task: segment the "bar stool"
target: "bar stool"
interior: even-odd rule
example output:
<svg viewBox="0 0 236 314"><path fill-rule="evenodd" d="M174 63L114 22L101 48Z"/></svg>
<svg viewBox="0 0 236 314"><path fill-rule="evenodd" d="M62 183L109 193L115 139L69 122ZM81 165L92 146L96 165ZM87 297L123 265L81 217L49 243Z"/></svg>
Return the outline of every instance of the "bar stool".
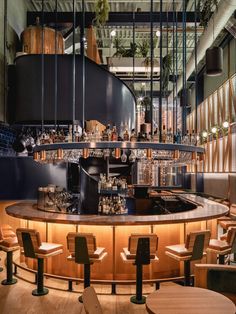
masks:
<svg viewBox="0 0 236 314"><path fill-rule="evenodd" d="M16 235L11 226L5 224L0 227L0 247L7 255L7 278L1 282L3 286L4 285L11 285L16 283L17 281L13 276L13 252L19 249L19 246Z"/></svg>
<svg viewBox="0 0 236 314"><path fill-rule="evenodd" d="M91 265L95 262L101 262L107 254L107 252L105 252L105 248L96 246L96 240L95 236L91 233L82 233L70 232L67 236L67 247L71 255L66 258L71 261L75 261L75 263L84 265L84 288L89 287L90 285L90 271ZM82 302L82 296L80 296L78 301Z"/></svg>
<svg viewBox="0 0 236 314"><path fill-rule="evenodd" d="M123 248L123 252L121 252L121 257L124 263L133 263L136 267L136 295L131 297L130 300L132 303L139 304L144 304L146 300L146 297L142 295L142 285L143 269L143 265L148 265L152 262L160 261L156 255L158 246L158 238L156 234L131 234L128 241L128 248Z"/></svg>
<svg viewBox="0 0 236 314"><path fill-rule="evenodd" d="M225 256L231 253L232 253L233 249L236 244L236 227L230 227L227 232L227 233L221 236L220 239L221 240L215 239L211 239L209 244L208 251L217 254L219 258L219 264L224 264L225 262Z"/></svg>
<svg viewBox="0 0 236 314"><path fill-rule="evenodd" d="M37 289L32 290L32 295L36 296L40 296L48 294L49 290L44 287L44 259L53 256L60 254L63 252L62 248L64 247L60 244L51 243L45 242L41 242L40 235L38 231L34 229L18 228L16 231L17 236L20 247L23 248L23 252L26 257L37 259L38 268L37 271Z"/></svg>
<svg viewBox="0 0 236 314"><path fill-rule="evenodd" d="M199 231L191 232L187 235L185 244L180 244L168 246L166 246L165 250L166 248L165 254L170 257L176 260L180 261L184 261L184 282L185 286L189 286L190 284L190 262L196 260L200 260L205 255L206 255L205 251L209 244L210 237L211 235L210 230L206 230L204 231Z"/></svg>

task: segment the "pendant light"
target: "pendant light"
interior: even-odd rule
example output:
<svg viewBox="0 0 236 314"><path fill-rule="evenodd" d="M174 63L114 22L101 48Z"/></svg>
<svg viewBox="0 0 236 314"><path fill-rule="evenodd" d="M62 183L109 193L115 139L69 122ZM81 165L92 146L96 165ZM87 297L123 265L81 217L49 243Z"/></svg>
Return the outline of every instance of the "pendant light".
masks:
<svg viewBox="0 0 236 314"><path fill-rule="evenodd" d="M213 47L207 49L206 52L206 74L209 76L217 76L222 74L223 72L223 50L222 48L217 46L213 46ZM214 14L213 16L213 43L214 41Z"/></svg>

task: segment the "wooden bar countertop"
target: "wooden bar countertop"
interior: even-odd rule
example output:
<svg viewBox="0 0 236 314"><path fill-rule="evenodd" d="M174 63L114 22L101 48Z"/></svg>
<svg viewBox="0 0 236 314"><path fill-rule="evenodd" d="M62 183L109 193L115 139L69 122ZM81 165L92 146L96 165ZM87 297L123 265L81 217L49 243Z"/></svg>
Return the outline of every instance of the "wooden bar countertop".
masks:
<svg viewBox="0 0 236 314"><path fill-rule="evenodd" d="M227 214L229 210L227 206L220 204L197 195L189 194L182 194L181 196L192 202L197 203L197 208L192 210L179 213L175 213L164 215L88 215L84 214L80 215L74 214L68 214L42 211L37 209L36 201L22 201L6 207L6 213L11 216L22 219L45 222L54 223L85 225L146 225L169 224L207 220L217 218Z"/></svg>

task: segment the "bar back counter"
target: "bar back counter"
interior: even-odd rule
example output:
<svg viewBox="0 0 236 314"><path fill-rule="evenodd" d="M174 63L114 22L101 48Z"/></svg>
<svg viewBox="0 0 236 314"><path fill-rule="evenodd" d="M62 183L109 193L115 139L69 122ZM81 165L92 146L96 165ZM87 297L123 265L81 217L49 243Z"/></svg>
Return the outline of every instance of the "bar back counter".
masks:
<svg viewBox="0 0 236 314"><path fill-rule="evenodd" d="M157 254L160 261L144 267L144 279L158 279L171 278L183 275L183 265L165 255L165 246L185 242L186 236L190 231L210 229L212 238L217 236L217 218L226 215L229 210L227 206L220 204L208 199L192 194L182 194L181 197L185 200L193 204L195 208L188 211L163 215L148 215L130 214L109 216L105 215L79 215L65 214L41 211L37 209L36 201L1 201L0 206L0 214L1 222L10 224L13 228L22 227L37 229L40 233L42 241L59 243L63 245L63 254L49 259L46 264L45 272L59 276L63 276L77 278L82 278L83 271L82 267L67 261L69 253L67 249L66 237L69 232L80 232L93 233L96 238L97 245L105 248L108 254L102 263L92 265L91 272L91 279L98 280L117 281L122 280L126 281L135 279L135 268L132 264L127 264L123 263L120 254L123 248L127 246L128 238L131 233L156 233L158 237L158 249ZM21 256L17 263L25 261L28 269L35 269L35 265L33 260ZM203 258L203 262L212 262L214 258L209 256Z"/></svg>

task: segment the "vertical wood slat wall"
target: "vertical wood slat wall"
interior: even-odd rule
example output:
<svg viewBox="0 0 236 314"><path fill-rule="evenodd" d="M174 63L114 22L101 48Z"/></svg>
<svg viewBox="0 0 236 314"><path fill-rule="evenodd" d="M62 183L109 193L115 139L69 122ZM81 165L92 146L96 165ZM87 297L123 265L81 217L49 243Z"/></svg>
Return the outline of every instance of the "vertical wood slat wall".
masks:
<svg viewBox="0 0 236 314"><path fill-rule="evenodd" d="M198 134L205 130L210 134L212 126L217 126L221 127L223 122L227 120L230 124L227 135L222 136L221 138L213 139L214 136L208 135L206 143L203 145L205 149L205 155L204 166L201 164L198 165L197 170L207 172L236 172L236 143L236 78L236 73L230 78L212 94L208 97L198 106L197 111L193 110L187 117L187 130L194 130L195 115L198 114L197 133Z"/></svg>

